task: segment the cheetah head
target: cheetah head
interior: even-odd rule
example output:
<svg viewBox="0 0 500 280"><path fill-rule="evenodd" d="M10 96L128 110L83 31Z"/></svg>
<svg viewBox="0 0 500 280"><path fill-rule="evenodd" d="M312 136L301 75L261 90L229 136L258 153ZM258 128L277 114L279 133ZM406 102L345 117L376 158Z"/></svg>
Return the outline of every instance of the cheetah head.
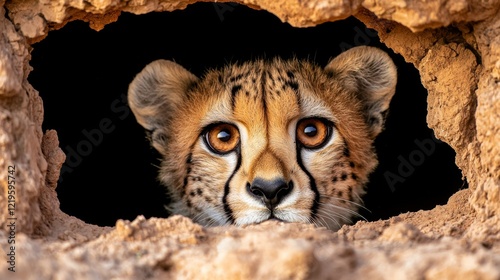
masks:
<svg viewBox="0 0 500 280"><path fill-rule="evenodd" d="M337 230L342 224L349 223L362 203L361 197L369 175L378 164L372 142L382 129L390 101L395 91L397 75L395 66L387 53L372 47L356 47L345 52L333 59L323 68L305 61L275 59L271 61L260 60L228 66L222 69L209 71L200 79L181 66L171 61L157 60L148 65L138 74L130 85L128 95L129 104L137 120L149 133L152 146L163 156L158 178L168 189L173 202L170 208L173 213L185 215L204 225L251 224L273 219L289 222L311 223Z"/></svg>

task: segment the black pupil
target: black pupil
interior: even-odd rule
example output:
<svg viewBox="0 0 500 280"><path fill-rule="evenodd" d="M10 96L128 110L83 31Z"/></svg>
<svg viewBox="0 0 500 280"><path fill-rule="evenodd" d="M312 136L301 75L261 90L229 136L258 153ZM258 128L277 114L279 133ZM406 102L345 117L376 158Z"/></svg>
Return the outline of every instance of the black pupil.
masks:
<svg viewBox="0 0 500 280"><path fill-rule="evenodd" d="M313 125L309 125L304 128L304 134L310 137L312 137L316 136L317 132L317 128Z"/></svg>
<svg viewBox="0 0 500 280"><path fill-rule="evenodd" d="M230 140L231 136L230 132L227 130L222 130L217 134L217 138L221 141L224 142L228 142Z"/></svg>

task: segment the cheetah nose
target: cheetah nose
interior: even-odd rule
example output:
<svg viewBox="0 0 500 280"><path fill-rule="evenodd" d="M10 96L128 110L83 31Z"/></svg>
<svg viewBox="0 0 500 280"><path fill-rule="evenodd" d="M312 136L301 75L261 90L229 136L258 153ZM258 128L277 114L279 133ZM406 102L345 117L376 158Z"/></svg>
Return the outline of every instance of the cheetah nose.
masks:
<svg viewBox="0 0 500 280"><path fill-rule="evenodd" d="M247 190L252 196L262 200L266 207L271 210L275 208L287 194L289 194L293 188L293 182L290 181L288 184L282 179L269 180L265 180L260 178L255 178L251 184L247 182Z"/></svg>

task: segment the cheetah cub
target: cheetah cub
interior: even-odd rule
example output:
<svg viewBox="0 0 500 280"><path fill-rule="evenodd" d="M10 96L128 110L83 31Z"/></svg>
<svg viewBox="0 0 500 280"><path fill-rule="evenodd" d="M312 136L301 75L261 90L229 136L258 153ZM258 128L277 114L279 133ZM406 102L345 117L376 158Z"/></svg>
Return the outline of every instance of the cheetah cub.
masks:
<svg viewBox="0 0 500 280"><path fill-rule="evenodd" d="M128 90L128 102L137 120L149 133L152 146L163 156L158 178L168 189L173 202L169 207L174 214L182 214L203 225L244 225L258 223L271 219L289 222L311 223L336 230L356 216L368 177L378 163L373 145L374 138L381 132L396 85L397 74L395 65L386 53L376 48L363 46L351 49L334 58L323 68L304 61L275 59L271 61L260 60L228 66L222 69L209 71L200 79L181 66L171 61L157 60L146 66L133 80Z"/></svg>

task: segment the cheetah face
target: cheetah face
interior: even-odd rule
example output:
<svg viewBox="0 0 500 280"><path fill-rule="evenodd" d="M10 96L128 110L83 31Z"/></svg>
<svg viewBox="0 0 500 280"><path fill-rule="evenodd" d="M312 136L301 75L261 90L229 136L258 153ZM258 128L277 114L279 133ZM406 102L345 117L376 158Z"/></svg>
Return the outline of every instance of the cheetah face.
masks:
<svg viewBox="0 0 500 280"><path fill-rule="evenodd" d="M209 71L201 80L179 65L162 59L149 64L132 82L129 89L129 104L139 123L150 133L152 145L163 157L158 179L168 188L174 202L170 207L174 214L183 214L204 225L251 224L273 219L289 222L311 223L336 230L356 215L368 176L378 164L372 142L383 128L383 124L396 84L396 69L388 55L377 49L369 47L357 47L338 56L323 68L304 61L263 60L228 66L224 69Z"/></svg>

